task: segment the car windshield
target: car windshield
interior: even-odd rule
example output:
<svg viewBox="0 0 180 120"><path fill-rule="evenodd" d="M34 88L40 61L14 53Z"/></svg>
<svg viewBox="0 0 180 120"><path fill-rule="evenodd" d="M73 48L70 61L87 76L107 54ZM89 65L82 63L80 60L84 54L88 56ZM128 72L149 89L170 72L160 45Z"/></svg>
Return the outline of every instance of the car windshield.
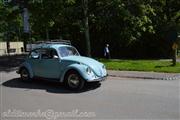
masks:
<svg viewBox="0 0 180 120"><path fill-rule="evenodd" d="M67 46L62 46L64 47L59 47L59 49L58 49L61 57L74 56L79 56L79 54L77 50L73 47Z"/></svg>

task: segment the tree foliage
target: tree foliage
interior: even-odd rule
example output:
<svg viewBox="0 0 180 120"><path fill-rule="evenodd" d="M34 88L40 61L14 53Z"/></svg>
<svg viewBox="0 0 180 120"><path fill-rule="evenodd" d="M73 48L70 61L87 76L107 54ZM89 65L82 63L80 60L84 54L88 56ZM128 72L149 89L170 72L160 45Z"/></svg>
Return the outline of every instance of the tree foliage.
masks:
<svg viewBox="0 0 180 120"><path fill-rule="evenodd" d="M0 40L6 40L8 41L13 39L14 40L19 40L21 35L20 36L21 32L22 22L20 14L19 15L19 10L18 6L14 6L10 4L8 5L4 4L1 0L0 2Z"/></svg>
<svg viewBox="0 0 180 120"><path fill-rule="evenodd" d="M88 0L88 7L87 12L89 35L91 46L91 51L93 56L103 56L103 48L106 43L110 44L110 49L112 57L116 58L131 57L135 58L160 57L166 57L170 56L171 47L172 41L167 39L170 31L179 31L180 21L180 1L176 0L108 0ZM62 38L71 40L74 45L78 48L82 55L86 55L87 47L84 34L87 29L85 26L84 21L85 20L84 7L81 0L29 0L28 7L30 14L31 36L32 36L31 41ZM3 3L0 3L0 33L1 39L5 40L6 33L11 34L9 39L13 39L18 38L19 35L22 30L22 26L21 9L16 6L16 8L12 5L4 6Z"/></svg>

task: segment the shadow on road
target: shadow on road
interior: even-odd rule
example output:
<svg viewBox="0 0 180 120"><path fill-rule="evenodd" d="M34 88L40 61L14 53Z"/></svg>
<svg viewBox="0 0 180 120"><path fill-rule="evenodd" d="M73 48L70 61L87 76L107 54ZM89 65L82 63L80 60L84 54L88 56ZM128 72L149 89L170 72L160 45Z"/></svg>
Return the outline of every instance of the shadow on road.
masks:
<svg viewBox="0 0 180 120"><path fill-rule="evenodd" d="M12 79L7 81L2 84L2 85L6 87L17 88L21 88L29 90L34 89L46 90L47 92L54 93L62 93L66 94L73 93L80 93L92 90L97 88L101 86L101 84L99 83L91 83L85 84L84 90L83 88L81 91L72 91L65 88L62 83L55 82L51 82L43 80L34 80L31 82L24 82L19 79L21 78L14 78L16 79Z"/></svg>
<svg viewBox="0 0 180 120"><path fill-rule="evenodd" d="M0 56L0 72L10 72L16 69L16 67L18 67L24 60L26 56L27 55L14 55L10 56Z"/></svg>

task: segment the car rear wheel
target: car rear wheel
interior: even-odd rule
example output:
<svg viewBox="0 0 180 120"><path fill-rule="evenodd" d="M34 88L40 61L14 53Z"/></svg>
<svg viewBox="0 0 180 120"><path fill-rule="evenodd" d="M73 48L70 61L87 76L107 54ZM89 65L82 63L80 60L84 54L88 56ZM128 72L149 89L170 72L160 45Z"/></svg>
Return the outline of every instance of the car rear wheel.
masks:
<svg viewBox="0 0 180 120"><path fill-rule="evenodd" d="M25 82L30 81L31 81L29 73L27 69L26 68L22 68L20 71L21 80L23 81L27 81Z"/></svg>
<svg viewBox="0 0 180 120"><path fill-rule="evenodd" d="M79 74L79 73L73 70L69 71L66 75L65 79L65 83L66 87L67 87L72 90L79 90L83 88L85 83L84 79L82 79L82 78Z"/></svg>

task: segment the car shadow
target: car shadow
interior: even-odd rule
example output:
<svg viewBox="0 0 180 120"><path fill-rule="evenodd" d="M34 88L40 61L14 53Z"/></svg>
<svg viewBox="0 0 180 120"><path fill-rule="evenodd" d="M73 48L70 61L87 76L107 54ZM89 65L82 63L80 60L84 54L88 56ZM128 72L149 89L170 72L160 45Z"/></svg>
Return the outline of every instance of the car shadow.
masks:
<svg viewBox="0 0 180 120"><path fill-rule="evenodd" d="M47 92L54 93L62 93L66 94L75 93L80 93L96 89L101 86L101 83L86 83L83 89L79 91L75 91L69 90L64 87L62 83L57 82L53 82L42 80L34 80L31 82L24 82L19 79L21 78L15 78L10 80L9 80L3 83L2 85L6 87L15 88L20 88L28 90L26 91L31 90L37 90L35 89L46 90Z"/></svg>

